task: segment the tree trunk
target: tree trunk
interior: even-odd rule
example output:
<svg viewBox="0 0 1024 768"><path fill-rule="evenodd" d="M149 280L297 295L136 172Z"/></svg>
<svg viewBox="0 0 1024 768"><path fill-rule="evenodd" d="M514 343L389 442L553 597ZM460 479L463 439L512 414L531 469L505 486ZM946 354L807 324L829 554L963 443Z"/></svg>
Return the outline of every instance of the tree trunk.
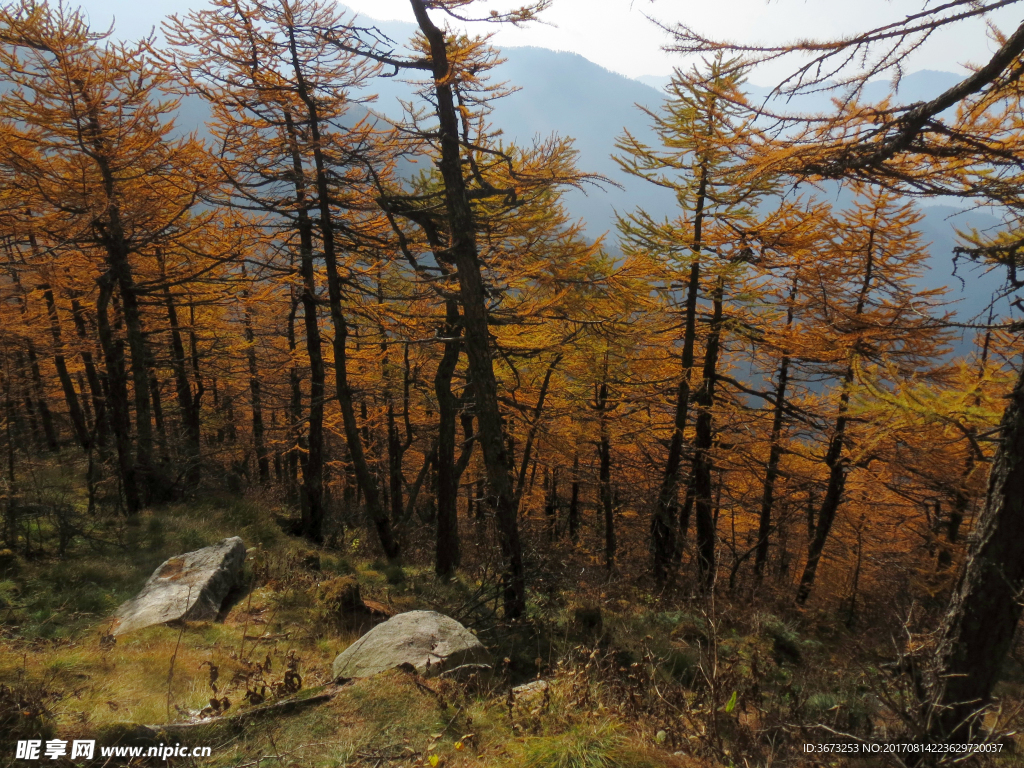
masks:
<svg viewBox="0 0 1024 768"><path fill-rule="evenodd" d="M71 301L72 317L81 346L80 354L89 388L93 405L96 442L97 446L100 450L101 459L106 459L106 449L109 427L107 409L107 397L90 348L92 340L87 332L83 308L78 299L73 297Z"/></svg>
<svg viewBox="0 0 1024 768"><path fill-rule="evenodd" d="M449 251L457 269L465 335L465 347L474 384L479 437L488 478L488 491L493 500L504 568L503 581L503 600L506 619L520 617L525 610L525 574L514 494L513 467L504 438L489 336L487 298L478 257L475 226L462 165L458 114L455 107L445 35L429 18L424 0L410 0L416 19L429 47L434 85L435 104L439 121L438 135L441 151L438 165L443 180L446 209L451 240Z"/></svg>
<svg viewBox="0 0 1024 768"><path fill-rule="evenodd" d="M26 391L26 408L29 413L34 413L32 396L27 393L31 391L34 395L34 401L38 409L40 422L45 440L42 445L47 451L54 452L59 451L59 442L52 414L48 406L45 388L42 378L40 366L34 342L30 336L24 336L27 359L27 365L22 366L28 376L30 384ZM8 268L11 280L16 289L16 300L20 306L20 310L23 322L27 323L28 305L27 294L20 280L20 276L16 267L13 248L9 243L6 249L8 253ZM35 251L35 238L30 235L30 241Z"/></svg>
<svg viewBox="0 0 1024 768"><path fill-rule="evenodd" d="M77 393L67 367L60 321L51 285L41 286L49 317L53 347L54 365L64 393L70 419L78 442L84 451L88 452L92 444L92 437Z"/></svg>
<svg viewBox="0 0 1024 768"><path fill-rule="evenodd" d="M136 452L134 463L135 484L141 487L141 503L147 503L155 479L152 474L153 438L148 373L148 353L142 321L141 309L136 291L130 260L131 248L121 219L120 198L110 160L98 109L99 101L83 90L82 97L87 109L87 130L85 138L92 150L89 154L95 163L100 175L106 205L104 221L96 223L100 243L105 251L109 278L114 281L120 294L131 361L131 371L135 409Z"/></svg>
<svg viewBox="0 0 1024 768"><path fill-rule="evenodd" d="M244 336L246 343L246 355L248 365L253 445L257 463L259 483L266 485L270 479L270 467L265 435L262 401L262 395L251 310L249 304L248 289L242 292L243 310ZM242 269L242 278L247 279L243 262Z"/></svg>
<svg viewBox="0 0 1024 768"><path fill-rule="evenodd" d="M788 353L784 353L781 360L778 374L770 442L770 448L762 496L754 570L756 579L760 580L763 576L769 550L775 486L779 473L779 466L782 454L781 438L789 372L790 359ZM790 294L786 325L787 329L792 327L794 317L793 304L796 298L798 284L795 276Z"/></svg>
<svg viewBox="0 0 1024 768"><path fill-rule="evenodd" d="M680 509L679 522L679 530L677 540L675 557L677 561L681 561L685 546L693 511L695 498L694 491L694 476L691 470L688 480L683 503Z"/></svg>
<svg viewBox="0 0 1024 768"><path fill-rule="evenodd" d="M157 260L164 280L163 297L170 331L171 347L171 366L174 374L176 395L181 416L185 447L185 475L186 485L195 490L201 478L201 439L197 403L193 395L191 383L188 375L186 355L177 310L171 290L167 280L162 255L158 253Z"/></svg>
<svg viewBox="0 0 1024 768"><path fill-rule="evenodd" d="M702 228L707 187L707 167L701 165L694 214L694 237L692 245L693 259L690 270L685 309L685 325L682 356L682 373L678 387L672 437L652 524L653 573L657 584L664 584L677 550L677 516L680 470L682 465L684 436L688 414L696 332L696 321L700 274L699 256L702 245Z"/></svg>
<svg viewBox="0 0 1024 768"><path fill-rule="evenodd" d="M294 28L288 30L291 61L298 94L306 109L315 169L315 181L319 215L318 219L326 270L330 313L334 330L335 384L344 428L353 465L381 546L387 559L396 559L400 553L399 544L393 533L390 518L382 504L378 488L365 456L354 411L352 390L348 379L346 346L349 330L342 304L341 280L337 260L337 253L327 166L323 153L320 119L316 102L306 81L297 46ZM307 535L316 540L322 538L322 508L319 519L311 522Z"/></svg>
<svg viewBox="0 0 1024 768"><path fill-rule="evenodd" d="M801 605L806 602L815 579L818 565L842 498L847 475L847 464L842 454L845 447L845 433L848 419L849 389L853 379L853 369L850 365L844 377L838 417L825 459L825 463L829 468L829 477L825 495L818 513L814 534L809 543L807 559L797 592L796 602Z"/></svg>
<svg viewBox="0 0 1024 768"><path fill-rule="evenodd" d="M297 353L297 345L295 329L295 323L299 301L294 286L290 286L291 303L287 323L288 347L293 362L289 369L289 387L290 391L288 436L289 446L287 453L287 468L286 472L289 494L293 499L297 495L298 469L302 436L302 400L301 375L298 366L295 362Z"/></svg>
<svg viewBox="0 0 1024 768"><path fill-rule="evenodd" d="M108 316L108 308L115 284L113 276L108 271L99 280L100 288L97 303L97 320L99 336L104 355L108 384L107 400L118 459L119 474L129 516L134 516L141 510L142 504L136 479L135 464L132 455L127 380L124 364L123 347L114 340Z"/></svg>
<svg viewBox="0 0 1024 768"><path fill-rule="evenodd" d="M15 447L13 424L15 419L15 410L13 401L9 360L5 354L4 361L3 381L6 451L7 497L5 507L4 541L7 548L14 550L17 545L17 522L15 500L17 495Z"/></svg>
<svg viewBox="0 0 1024 768"><path fill-rule="evenodd" d="M532 451L538 428L539 428L545 400L553 373L563 358L563 354L557 354L546 370L540 389L537 403L533 410L532 417L524 444L523 451L515 492L515 504L517 509L519 508L524 490L527 471L532 455Z"/></svg>
<svg viewBox="0 0 1024 768"><path fill-rule="evenodd" d="M163 459L167 459L167 432L162 407L162 402L159 381L154 360L151 355L147 363L149 375L149 385L153 416L156 429L158 447Z"/></svg>
<svg viewBox="0 0 1024 768"><path fill-rule="evenodd" d="M475 519L481 521L485 519L486 513L486 507L484 503L485 491L486 493L485 479L482 476L475 481Z"/></svg>
<svg viewBox="0 0 1024 768"><path fill-rule="evenodd" d="M1002 419L999 443L991 467L985 507L978 519L964 572L947 609L936 654L937 672L930 686L931 700L928 707L929 737L934 740L967 741L980 725L980 712L989 702L1003 664L1011 648L1022 610L1021 595L1024 590L1024 467L1024 374L1019 376Z"/></svg>
<svg viewBox="0 0 1024 768"><path fill-rule="evenodd" d="M27 343L27 354L32 385L42 424L46 448L53 453L59 450L59 441L51 410L48 405L47 396L34 343L28 338Z"/></svg>
<svg viewBox="0 0 1024 768"><path fill-rule="evenodd" d="M557 490L558 482L558 466L551 468L550 481L545 506L545 515L547 524L549 539L554 542L558 540L558 522L557 518L558 504L558 494ZM547 468L545 472L547 475Z"/></svg>
<svg viewBox="0 0 1024 768"><path fill-rule="evenodd" d="M595 404L595 408L599 414L599 440L598 447L599 469L599 491L604 517L605 555L605 568L610 571L614 569L617 545L614 516L614 500L611 482L611 466L610 439L607 422L608 398L607 382L601 382Z"/></svg>
<svg viewBox="0 0 1024 768"><path fill-rule="evenodd" d="M712 412L719 354L723 311L724 278L718 277L713 297L713 316L705 354L701 386L695 398L699 410L697 415L693 467L695 508L696 512L696 536L698 573L701 589L707 591L713 588L716 574L716 522L714 512L711 451L714 439Z"/></svg>
<svg viewBox="0 0 1024 768"><path fill-rule="evenodd" d="M309 540L320 543L323 536L323 472L325 372L322 350L322 343L316 307L316 286L313 259L313 226L309 214L310 205L307 198L305 175L296 138L297 132L290 113L285 111L284 116L293 168L300 250L299 268L303 283L299 299L303 308L306 347L310 368L310 401L305 459L303 466L303 484L300 492L301 532Z"/></svg>
<svg viewBox="0 0 1024 768"><path fill-rule="evenodd" d="M847 368L843 379L836 426L824 461L829 468L829 478L825 496L818 514L817 524L808 549L808 557L795 600L800 606L806 602L813 584L821 555L841 501L849 466L843 456L846 427L848 422L848 410L851 386L854 378L854 363L856 352L855 343L848 356ZM873 277L875 232L872 228L868 237L864 278L853 317L858 317L863 314Z"/></svg>
<svg viewBox="0 0 1024 768"><path fill-rule="evenodd" d="M434 378L435 392L439 405L437 454L437 530L435 572L441 578L450 577L461 564L461 556L458 529L457 507L458 479L455 470L456 424L458 400L451 391L451 383L459 360L461 341L461 328L458 307L454 300L449 299L446 303L446 320L441 332L445 340L443 353Z"/></svg>
<svg viewBox="0 0 1024 768"><path fill-rule="evenodd" d="M142 322L140 305L137 297L123 232L120 225L118 208L112 205L109 214L113 222L106 243L109 273L116 282L120 296L130 359L131 380L134 395L136 447L134 472L143 504L148 502L154 480L152 473L153 441L151 406L149 387L148 354Z"/></svg>
<svg viewBox="0 0 1024 768"><path fill-rule="evenodd" d="M570 495L570 500L568 514L568 531L570 539L574 544L578 539L580 518L579 511L579 455L578 450L574 452L571 488Z"/></svg>
<svg viewBox="0 0 1024 768"><path fill-rule="evenodd" d="M954 503L946 527L946 543L940 545L937 562L937 567L941 570L947 568L951 565L953 557L953 547L959 540L960 529L970 502L970 497L968 491L968 484L974 472L976 465L976 457L973 449L973 445L969 445L966 460L954 496ZM979 380L983 377L989 354L992 332L988 331L985 335L980 363ZM979 390L974 402L976 408L981 405L981 394ZM971 438L975 436L976 430L973 426L969 428Z"/></svg>

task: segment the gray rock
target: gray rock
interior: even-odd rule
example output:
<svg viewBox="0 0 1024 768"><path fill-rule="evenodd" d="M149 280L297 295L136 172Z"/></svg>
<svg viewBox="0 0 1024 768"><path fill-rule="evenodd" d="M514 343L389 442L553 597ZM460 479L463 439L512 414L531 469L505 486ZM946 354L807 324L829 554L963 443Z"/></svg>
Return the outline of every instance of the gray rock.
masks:
<svg viewBox="0 0 1024 768"><path fill-rule="evenodd" d="M214 545L168 559L152 574L138 595L121 605L115 614L115 623L111 633L115 636L146 627L177 620L196 621L213 620L217 617L230 591L239 584L246 552L245 546L239 537L225 538Z"/></svg>
<svg viewBox="0 0 1024 768"><path fill-rule="evenodd" d="M469 664L486 664L491 660L488 652L475 636L457 621L440 613L429 611L413 611L397 615L366 633L336 658L333 665L333 678L364 678L401 666L409 665L419 673L428 676L436 676L447 670Z"/></svg>

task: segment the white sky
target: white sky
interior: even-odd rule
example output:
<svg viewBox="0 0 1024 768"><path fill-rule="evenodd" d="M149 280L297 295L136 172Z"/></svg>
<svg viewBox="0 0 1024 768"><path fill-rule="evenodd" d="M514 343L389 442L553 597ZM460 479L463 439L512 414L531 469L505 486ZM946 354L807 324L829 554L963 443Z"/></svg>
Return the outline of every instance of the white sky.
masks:
<svg viewBox="0 0 1024 768"><path fill-rule="evenodd" d="M772 0L611 0L555 0L554 7L543 16L544 24L533 24L524 29L504 28L499 31L495 42L500 46L536 46L576 52L608 69L632 77L669 74L673 67L686 62L661 50L666 35L646 18L645 14L667 22L683 22L707 35L748 43L781 43L804 37L833 37L852 34L920 10L925 0ZM984 61L995 46L987 36L983 20L955 24L938 34L907 63L906 72L931 69L962 73L962 63ZM165 15L202 6L201 0L80 0L96 29L107 26L115 15L117 36L127 38L143 35ZM345 0L344 4L367 17L413 21L408 0ZM1019 24L1024 5L1016 3L993 14L992 21L1009 33ZM790 71L791 65L756 71L750 81L759 84L771 84ZM480 2L481 10L517 8L524 0ZM474 25L480 32L494 29L489 24Z"/></svg>

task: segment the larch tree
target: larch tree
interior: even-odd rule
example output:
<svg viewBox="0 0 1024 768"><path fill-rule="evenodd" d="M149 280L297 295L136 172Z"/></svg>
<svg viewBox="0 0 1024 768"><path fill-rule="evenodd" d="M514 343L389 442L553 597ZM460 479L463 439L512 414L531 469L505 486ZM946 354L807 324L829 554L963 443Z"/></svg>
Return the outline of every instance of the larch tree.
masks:
<svg viewBox="0 0 1024 768"><path fill-rule="evenodd" d="M457 299L461 312L462 346L466 353L480 446L486 471L488 500L495 513L503 564L504 612L511 619L522 615L526 605L526 578L516 505L515 468L501 411L490 326L490 292L486 262L482 259L480 215L474 210L474 201L489 200L511 206L527 191L581 182L582 176L574 170L569 143L562 141L549 142L532 152L506 151L478 134L481 115L493 93L479 91L492 59L484 40L467 38L438 25L430 13L436 10L452 19L466 20L477 0L410 0L421 36L417 42L419 56L403 57L380 43L382 38L367 39L366 31L340 25L325 31L339 49L352 52L399 72L425 73L430 79L423 90L433 125L410 127L406 134L429 148L437 165L441 185L436 195L424 197L382 194L382 206L395 219L404 219L424 230L437 229L437 217L422 214L439 206L443 209L443 254L438 268L447 271L446 288ZM539 2L506 14L488 13L482 21L521 24L533 20L549 3ZM489 182L480 167L507 162L511 184L501 189Z"/></svg>
<svg viewBox="0 0 1024 768"><path fill-rule="evenodd" d="M681 371L673 388L672 426L661 484L651 522L654 579L660 584L666 580L678 546L676 541L692 503L697 512L698 563L703 585L710 586L715 574L715 534L711 521L711 482L712 416L725 316L723 304L727 284L741 273L759 239L772 238L772 224L757 221L756 205L774 189L770 176L751 176L743 166L740 148L757 139L743 90L743 70L720 56L690 73L676 72L662 110L647 110L661 145L650 147L628 133L619 139L617 160L625 171L674 191L682 215L673 220L657 221L641 209L620 220L619 227L626 254L648 251L669 263L673 272L665 294L679 315ZM687 485L687 500L680 511L679 497L691 404L697 408L693 449L693 472ZM702 295L711 303L702 363L695 386L694 376Z"/></svg>
<svg viewBox="0 0 1024 768"><path fill-rule="evenodd" d="M82 13L27 0L0 9L0 64L11 87L4 92L0 109L13 128L2 159L29 194L24 232L33 232L44 247L77 248L93 257L93 273L98 289L95 311L108 382L106 404L118 456L120 476L129 513L136 514L162 484L154 463L153 413L148 349L138 282L142 259L152 259L154 251L189 236L196 224L188 216L204 183L203 154L193 138L171 139L175 101L167 96L171 76L148 53L149 41L134 45L115 44L89 29ZM124 320L129 357L128 369L110 317L113 300ZM134 404L134 438L131 409Z"/></svg>
<svg viewBox="0 0 1024 768"><path fill-rule="evenodd" d="M852 458L850 450L852 441L851 402L858 384L858 374L865 366L885 364L887 370L905 378L927 371L941 355L947 335L936 309L941 291L915 289L914 282L922 275L928 254L915 227L922 218L911 203L900 203L894 193L863 187L853 208L842 213L835 222L836 239L833 250L819 264L809 289L821 345L820 371L838 378L836 409L823 460L829 472L796 598L799 604L805 603L810 593L820 559L842 501L848 473L868 457Z"/></svg>
<svg viewBox="0 0 1024 768"><path fill-rule="evenodd" d="M375 224L368 166L379 165L377 174L387 174L387 162L376 148L373 125L357 116L349 93L374 72L365 60L330 45L320 31L344 24L340 13L318 2L240 3L217 0L211 10L194 12L184 19L172 18L166 28L179 68L189 85L211 103L227 203L269 215L282 251L297 250L306 343L311 385L302 492L302 532L313 541L322 541L325 511L323 498L324 434L327 370L318 313L320 281L318 263L322 257L333 336L335 393L341 412L347 448L367 509L387 558L397 558L400 549L364 450L348 369L350 321L346 314L347 294L361 290L351 276L352 266L344 261L344 252L364 250L379 242L379 222Z"/></svg>
<svg viewBox="0 0 1024 768"><path fill-rule="evenodd" d="M685 53L743 49L756 60L773 60L792 55L809 56L780 87L783 94L815 87L831 77L837 86L846 88L845 108L831 120L809 123L798 116L784 116L783 124L795 127L782 133L772 150L756 160L800 178L854 178L917 194L954 194L994 202L1012 211L1020 211L1020 132L1019 67L1024 48L1024 24L1007 34L996 32L998 49L965 79L932 99L907 105L857 105L856 99L870 77L899 70L907 54L941 28L984 15L1003 3L954 0L840 41L822 39L759 49L711 40L685 27L678 28L675 49ZM975 524L975 535L964 569L940 629L940 640L933 656L923 736L940 740L959 739L975 731L979 715L988 703L999 671L1006 657L1022 611L1018 597L1024 584L1024 542L1017 534L1024 519L1024 494L1020 486L1024 473L1024 377L1019 377L1002 418L999 445L993 458L985 507ZM1010 290L1019 288L1017 238L1011 236L972 248L976 258L1006 268ZM863 65L851 73L846 64L856 60Z"/></svg>

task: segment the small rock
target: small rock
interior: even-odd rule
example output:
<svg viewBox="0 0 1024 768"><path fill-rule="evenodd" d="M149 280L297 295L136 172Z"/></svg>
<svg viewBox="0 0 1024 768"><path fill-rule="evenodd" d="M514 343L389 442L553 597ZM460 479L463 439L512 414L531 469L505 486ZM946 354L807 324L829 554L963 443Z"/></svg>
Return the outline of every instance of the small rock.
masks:
<svg viewBox="0 0 1024 768"><path fill-rule="evenodd" d="M153 625L182 620L191 621L213 620L217 617L231 590L240 584L246 549L240 537L226 538L215 545L167 559L150 577L139 594L119 607L111 633L115 636Z"/></svg>
<svg viewBox="0 0 1024 768"><path fill-rule="evenodd" d="M512 689L513 696L516 703L529 706L539 701L550 689L550 683L546 680L535 680L535 681L517 686Z"/></svg>
<svg viewBox="0 0 1024 768"><path fill-rule="evenodd" d="M436 676L450 669L468 664L487 664L491 660L488 652L475 636L454 619L432 611L410 611L396 616L369 631L336 658L333 665L333 678L365 678L408 663L419 675Z"/></svg>

